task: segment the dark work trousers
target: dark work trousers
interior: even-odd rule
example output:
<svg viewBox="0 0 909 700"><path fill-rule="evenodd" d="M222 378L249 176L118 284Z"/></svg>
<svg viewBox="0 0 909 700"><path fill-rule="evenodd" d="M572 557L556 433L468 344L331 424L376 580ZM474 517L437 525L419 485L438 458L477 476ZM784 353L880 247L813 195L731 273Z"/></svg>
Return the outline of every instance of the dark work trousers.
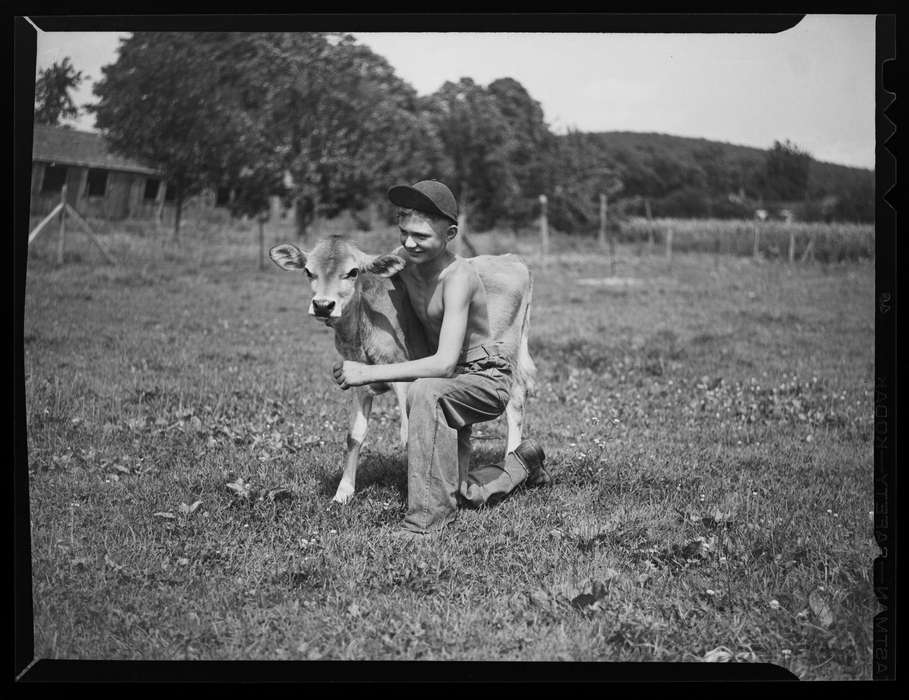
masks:
<svg viewBox="0 0 909 700"><path fill-rule="evenodd" d="M414 532L424 532L439 529L456 518L459 495L476 507L505 496L522 483L527 476L527 470L513 453L507 454L503 466L490 465L470 470L470 441L472 424L497 418L505 411L513 379L511 365L494 344L472 347L463 354L455 376L450 378L423 378L412 382L407 395L408 427L408 508L403 527Z"/></svg>

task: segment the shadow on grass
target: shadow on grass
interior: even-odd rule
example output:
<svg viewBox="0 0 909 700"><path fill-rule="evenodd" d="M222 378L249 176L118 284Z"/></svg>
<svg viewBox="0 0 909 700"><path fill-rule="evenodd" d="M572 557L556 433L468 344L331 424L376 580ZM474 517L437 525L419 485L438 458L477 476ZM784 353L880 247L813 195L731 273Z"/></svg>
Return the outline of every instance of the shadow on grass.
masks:
<svg viewBox="0 0 909 700"><path fill-rule="evenodd" d="M371 492L381 499L394 499L406 504L407 496L407 463L405 454L386 455L371 453L362 453L357 474L356 489L357 495ZM475 440L471 458L471 467L478 467L495 464L501 465L503 457L503 450L492 445L478 444ZM332 497L336 491L341 477L341 470L324 471L319 482L319 494L327 498ZM501 498L483 507L492 507L497 505L505 498ZM463 502L461 506L472 507Z"/></svg>
<svg viewBox="0 0 909 700"><path fill-rule="evenodd" d="M406 457L402 455L386 455L371 453L361 453L359 467L357 472L356 489L359 494L372 486L381 490L390 489L399 497L406 499L407 487L407 474ZM323 472L319 484L319 493L324 496L331 497L336 492L341 476L341 468Z"/></svg>

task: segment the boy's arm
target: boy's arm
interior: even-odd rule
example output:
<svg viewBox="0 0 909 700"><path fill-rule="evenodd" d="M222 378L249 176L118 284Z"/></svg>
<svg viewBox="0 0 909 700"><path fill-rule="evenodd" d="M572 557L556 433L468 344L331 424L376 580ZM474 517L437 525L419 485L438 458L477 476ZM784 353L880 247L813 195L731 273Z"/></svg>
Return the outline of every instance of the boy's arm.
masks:
<svg viewBox="0 0 909 700"><path fill-rule="evenodd" d="M415 360L393 364L371 365L348 361L336 365L333 369L335 380L343 389L376 382L412 381L421 378L453 376L460 357L467 330L470 302L474 291L472 281L468 275L456 273L443 282L443 317L437 350L433 355Z"/></svg>

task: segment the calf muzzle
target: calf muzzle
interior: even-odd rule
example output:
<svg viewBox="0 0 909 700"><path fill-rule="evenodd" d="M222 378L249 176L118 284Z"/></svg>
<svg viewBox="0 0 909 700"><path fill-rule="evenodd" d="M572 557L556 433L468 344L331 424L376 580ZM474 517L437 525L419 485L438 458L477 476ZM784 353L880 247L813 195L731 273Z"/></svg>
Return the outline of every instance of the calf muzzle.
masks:
<svg viewBox="0 0 909 700"><path fill-rule="evenodd" d="M335 306L335 301L329 300L319 300L313 299L312 304L314 315L318 317L329 317Z"/></svg>

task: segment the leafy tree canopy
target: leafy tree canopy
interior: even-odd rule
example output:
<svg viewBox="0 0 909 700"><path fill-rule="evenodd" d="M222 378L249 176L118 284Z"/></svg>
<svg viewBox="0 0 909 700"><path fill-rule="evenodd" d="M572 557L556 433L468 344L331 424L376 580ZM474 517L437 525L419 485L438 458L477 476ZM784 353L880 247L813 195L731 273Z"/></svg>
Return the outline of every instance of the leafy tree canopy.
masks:
<svg viewBox="0 0 909 700"><path fill-rule="evenodd" d="M228 186L245 194L234 199L245 207L260 207L267 190L278 192L289 174L294 198L304 200L300 210L332 214L343 208L361 207L393 178L413 174L415 163L436 160L438 150L429 129L415 116L416 94L383 59L347 35L307 33L136 33L122 43L116 63L103 69L104 79L94 87L100 102L94 108L97 123L117 151L158 164L183 197L210 185Z"/></svg>
<svg viewBox="0 0 909 700"><path fill-rule="evenodd" d="M764 165L764 189L768 196L784 200L801 200L807 198L810 172L813 159L811 155L786 139L785 142L775 141L772 148L767 152Z"/></svg>
<svg viewBox="0 0 909 700"><path fill-rule="evenodd" d="M514 157L519 147L512 125L503 113L495 96L469 78L463 78L456 83L448 81L436 92L422 100L422 111L428 119L444 152L446 169L438 178L451 184L463 212L468 212L473 226L479 228L490 226L498 219L509 214L509 204L522 194L516 173Z"/></svg>
<svg viewBox="0 0 909 700"><path fill-rule="evenodd" d="M74 119L79 115L79 109L73 101L70 92L78 88L81 83L87 78L81 71L76 71L69 58L65 56L61 61L53 63L50 67L40 70L36 82L35 105L34 119L37 124L60 126L61 120Z"/></svg>

